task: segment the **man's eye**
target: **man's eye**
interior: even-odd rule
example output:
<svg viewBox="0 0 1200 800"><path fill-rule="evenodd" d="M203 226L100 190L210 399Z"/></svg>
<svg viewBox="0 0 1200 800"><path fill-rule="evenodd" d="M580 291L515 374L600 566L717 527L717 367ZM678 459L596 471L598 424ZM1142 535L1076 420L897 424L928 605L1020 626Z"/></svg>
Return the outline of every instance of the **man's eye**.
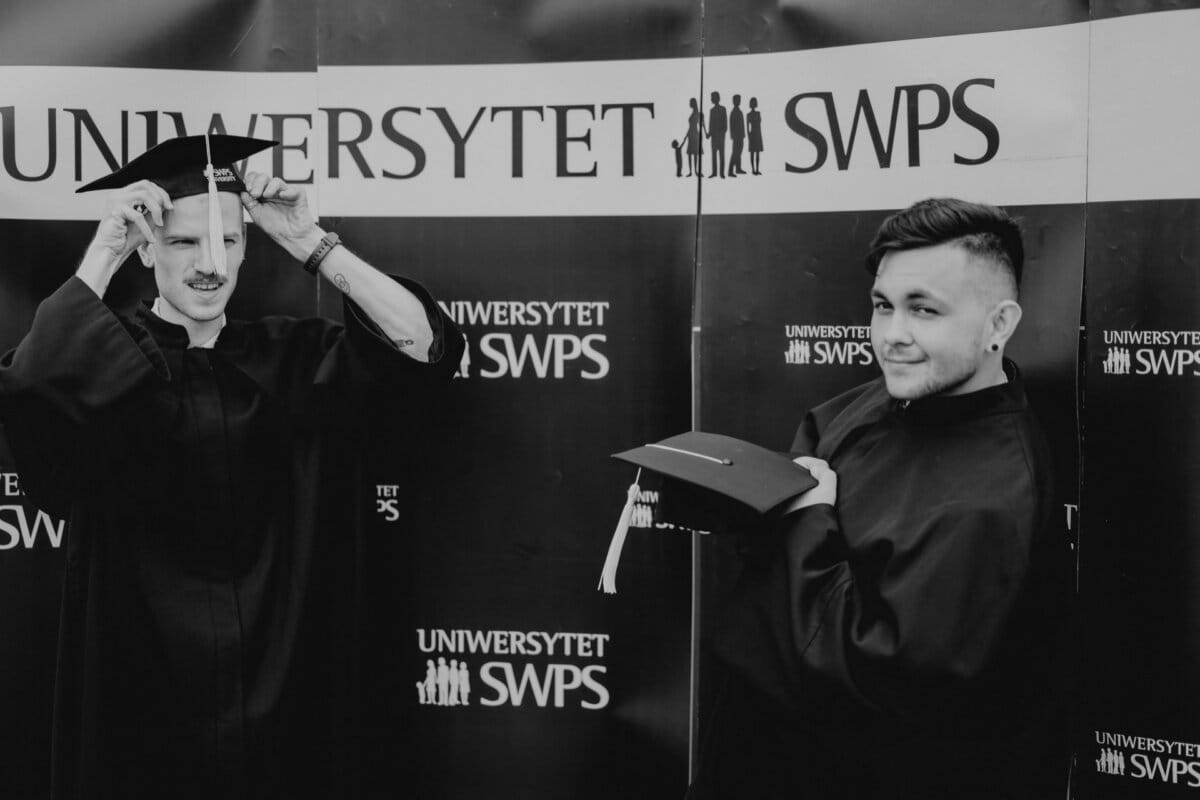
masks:
<svg viewBox="0 0 1200 800"><path fill-rule="evenodd" d="M873 306L874 310L879 311L886 311L891 309L890 304L884 301L874 301Z"/></svg>
<svg viewBox="0 0 1200 800"><path fill-rule="evenodd" d="M921 316L935 316L939 313L935 309L925 306L918 306L913 308L913 312Z"/></svg>
<svg viewBox="0 0 1200 800"><path fill-rule="evenodd" d="M224 242L227 247L235 245L237 242L237 240L233 238L225 238Z"/></svg>
<svg viewBox="0 0 1200 800"><path fill-rule="evenodd" d="M193 244L189 241L185 240L175 240L170 243L171 246L175 248L186 248L191 246Z"/></svg>

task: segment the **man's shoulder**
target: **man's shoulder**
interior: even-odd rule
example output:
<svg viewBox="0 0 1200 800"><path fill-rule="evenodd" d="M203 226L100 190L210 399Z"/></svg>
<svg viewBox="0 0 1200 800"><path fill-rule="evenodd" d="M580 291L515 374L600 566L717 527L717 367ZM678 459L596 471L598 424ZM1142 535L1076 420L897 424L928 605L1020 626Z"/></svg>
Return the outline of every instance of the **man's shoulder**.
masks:
<svg viewBox="0 0 1200 800"><path fill-rule="evenodd" d="M981 413L929 428L930 434L921 439L922 453L913 457L921 459L927 478L957 487L963 496L971 497L977 507L1011 510L1024 508L1035 511L1040 515L1051 495L1054 480L1052 459L1041 426L1018 386L1007 392L1009 399L988 413Z"/></svg>
<svg viewBox="0 0 1200 800"><path fill-rule="evenodd" d="M876 405L887 402L889 398L882 376L855 386L840 393L812 408L809 413L819 419L828 420L837 416L852 406Z"/></svg>
<svg viewBox="0 0 1200 800"><path fill-rule="evenodd" d="M791 449L791 453L808 455L817 452L818 444L824 440L832 427L839 427L833 423L844 415L858 420L871 418L873 409L885 409L888 398L882 376L846 390L810 409L803 417L794 437Z"/></svg>

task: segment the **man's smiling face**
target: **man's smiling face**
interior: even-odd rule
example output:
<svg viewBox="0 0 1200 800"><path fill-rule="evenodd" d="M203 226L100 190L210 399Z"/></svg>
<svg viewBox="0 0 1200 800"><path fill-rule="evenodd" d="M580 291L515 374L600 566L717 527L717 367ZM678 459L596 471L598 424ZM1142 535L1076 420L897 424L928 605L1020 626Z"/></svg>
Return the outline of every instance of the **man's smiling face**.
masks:
<svg viewBox="0 0 1200 800"><path fill-rule="evenodd" d="M872 346L883 373L889 394L897 399L911 400L932 395L967 393L991 385L981 369L985 362L992 313L1004 289L994 267L951 241L933 246L888 252L881 260L871 292L874 310L872 318Z"/></svg>

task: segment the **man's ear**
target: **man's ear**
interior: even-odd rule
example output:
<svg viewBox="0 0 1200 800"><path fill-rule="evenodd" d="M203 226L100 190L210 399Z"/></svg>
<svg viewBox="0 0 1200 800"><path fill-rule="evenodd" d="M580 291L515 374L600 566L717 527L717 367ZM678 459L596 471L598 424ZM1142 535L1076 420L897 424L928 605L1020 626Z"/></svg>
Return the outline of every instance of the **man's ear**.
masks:
<svg viewBox="0 0 1200 800"><path fill-rule="evenodd" d="M1022 308L1016 301L1009 299L1000 302L991 312L987 344L992 345L998 345L998 349L1002 350L1017 328L1022 316Z"/></svg>
<svg viewBox="0 0 1200 800"><path fill-rule="evenodd" d="M144 243L137 246L137 251L144 267L151 268L154 266L154 261L153 244L148 243Z"/></svg>

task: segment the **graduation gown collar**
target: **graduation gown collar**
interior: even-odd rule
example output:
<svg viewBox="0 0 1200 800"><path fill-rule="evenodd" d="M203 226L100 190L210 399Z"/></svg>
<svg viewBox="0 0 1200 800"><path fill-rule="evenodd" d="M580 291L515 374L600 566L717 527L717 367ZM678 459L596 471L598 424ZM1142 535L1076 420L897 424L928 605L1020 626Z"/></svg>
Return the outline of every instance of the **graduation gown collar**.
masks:
<svg viewBox="0 0 1200 800"><path fill-rule="evenodd" d="M906 402L892 399L892 407L897 413L907 418L935 423L948 423L997 414L1023 411L1028 406L1020 372L1015 363L1006 358L1002 361L1007 382L962 395L937 395Z"/></svg>
<svg viewBox="0 0 1200 800"><path fill-rule="evenodd" d="M159 317L152 309L153 301L143 299L135 309L135 318L138 324L145 328L160 347L171 349L188 349L190 345L190 337L186 328ZM221 329L213 349L226 350L237 347L243 339L240 323L227 317L224 325Z"/></svg>
<svg viewBox="0 0 1200 800"><path fill-rule="evenodd" d="M135 309L135 319L137 323L149 331L156 343L161 347L185 349L190 343L190 338L186 329L182 326L166 321L154 313L152 309L153 300L142 300Z"/></svg>

